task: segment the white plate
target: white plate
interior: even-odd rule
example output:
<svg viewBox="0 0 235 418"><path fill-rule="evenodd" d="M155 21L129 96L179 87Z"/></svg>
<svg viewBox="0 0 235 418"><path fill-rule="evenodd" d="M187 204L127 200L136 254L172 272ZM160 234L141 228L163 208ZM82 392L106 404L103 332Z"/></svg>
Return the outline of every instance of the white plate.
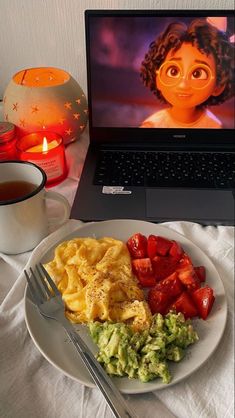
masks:
<svg viewBox="0 0 235 418"><path fill-rule="evenodd" d="M171 383L167 385L159 378L147 383L143 383L138 380L125 378L112 378L121 392L129 394L143 393L165 388L177 383L191 374L204 364L214 351L220 342L225 327L227 315L227 306L223 284L218 273L210 259L195 245L189 240L180 234L163 226L142 221L126 220L111 220L109 221L85 224L76 231L60 240L60 242L77 237L93 237L98 238L107 236L126 241L133 233L140 232L147 236L151 234L160 235L178 241L190 256L195 265L202 265L206 266L207 276L206 283L214 289L216 297L211 313L206 321L197 319L192 321L199 335L199 341L187 349L185 358L178 364L171 362L169 366L172 377ZM87 386L94 387L92 380L72 344L68 339L62 327L53 320L48 320L42 317L30 299L28 290L26 287L25 298L25 317L28 330L35 344L45 358L66 375ZM85 326L76 325L75 327L93 352L97 350L91 339ZM44 255L40 259L34 261L49 262L54 256L54 250L58 243L45 249Z"/></svg>

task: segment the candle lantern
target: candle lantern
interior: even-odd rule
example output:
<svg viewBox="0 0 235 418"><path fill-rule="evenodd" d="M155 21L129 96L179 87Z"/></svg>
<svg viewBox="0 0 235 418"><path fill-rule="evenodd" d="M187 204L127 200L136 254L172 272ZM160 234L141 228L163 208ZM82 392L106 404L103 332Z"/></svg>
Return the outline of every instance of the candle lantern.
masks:
<svg viewBox="0 0 235 418"><path fill-rule="evenodd" d="M67 174L67 169L66 165L64 145L61 137L56 133L41 131L43 132L37 132L26 135L17 140L16 145L18 153L19 159L25 161L29 161L34 163L42 168L45 172L47 176L47 181L46 185L52 186L64 180Z"/></svg>
<svg viewBox="0 0 235 418"><path fill-rule="evenodd" d="M65 145L78 139L85 128L88 116L87 101L84 92L74 78L67 72L61 69L50 67L40 67L27 69L20 71L13 76L4 93L3 105L4 111L4 119L16 125L19 138L26 134L43 130L50 132L55 132L62 136Z"/></svg>

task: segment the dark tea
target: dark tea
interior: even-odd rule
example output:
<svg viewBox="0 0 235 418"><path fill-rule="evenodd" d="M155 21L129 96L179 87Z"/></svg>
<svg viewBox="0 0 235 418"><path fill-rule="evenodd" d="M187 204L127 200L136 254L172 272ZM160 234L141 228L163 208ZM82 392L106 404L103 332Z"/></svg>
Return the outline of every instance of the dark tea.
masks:
<svg viewBox="0 0 235 418"><path fill-rule="evenodd" d="M23 198L31 193L35 190L37 186L36 185L26 181L6 181L8 182L4 182L0 183L0 202L2 202L16 199Z"/></svg>

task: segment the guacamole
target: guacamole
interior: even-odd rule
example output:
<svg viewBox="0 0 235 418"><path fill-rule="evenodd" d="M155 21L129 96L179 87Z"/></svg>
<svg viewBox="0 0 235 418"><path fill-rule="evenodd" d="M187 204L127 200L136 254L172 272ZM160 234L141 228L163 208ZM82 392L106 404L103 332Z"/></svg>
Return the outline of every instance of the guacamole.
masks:
<svg viewBox="0 0 235 418"><path fill-rule="evenodd" d="M143 382L147 382L161 376L164 383L170 383L171 377L168 367L168 361L178 362L183 358L186 347L198 340L198 336L191 324L189 320L185 320L183 314L171 312L164 316L160 314L155 314L150 328L139 332L134 332L130 326L123 323L101 322L94 322L89 324L89 328L92 339L99 346L99 351L97 355L97 359L102 365L108 374L118 376L127 376L130 378L138 378Z"/></svg>

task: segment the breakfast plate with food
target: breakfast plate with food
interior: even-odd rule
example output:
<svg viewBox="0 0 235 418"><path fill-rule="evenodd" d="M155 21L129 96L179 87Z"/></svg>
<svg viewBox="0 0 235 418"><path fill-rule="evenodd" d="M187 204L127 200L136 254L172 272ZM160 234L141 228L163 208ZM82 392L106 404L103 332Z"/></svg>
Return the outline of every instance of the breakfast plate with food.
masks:
<svg viewBox="0 0 235 418"><path fill-rule="evenodd" d="M164 226L143 221L133 220L112 220L85 224L53 245L43 246L43 252L33 260L34 264L41 262L57 285L65 304L65 315L108 373L121 392L130 394L143 393L168 387L181 381L203 366L217 347L223 335L227 317L227 305L223 283L214 265L204 252L186 237ZM28 330L35 344L46 359L66 375L87 386L94 387L93 381L61 326L54 321L42 317L32 302L28 287L25 289L25 317Z"/></svg>

